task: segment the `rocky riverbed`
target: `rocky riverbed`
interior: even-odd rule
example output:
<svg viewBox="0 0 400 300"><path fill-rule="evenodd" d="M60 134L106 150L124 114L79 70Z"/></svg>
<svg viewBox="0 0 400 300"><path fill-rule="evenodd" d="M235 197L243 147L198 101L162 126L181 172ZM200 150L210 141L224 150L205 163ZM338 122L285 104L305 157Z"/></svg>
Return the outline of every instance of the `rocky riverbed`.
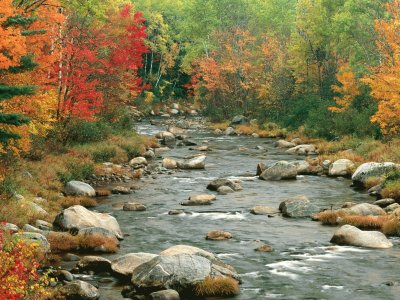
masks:
<svg viewBox="0 0 400 300"><path fill-rule="evenodd" d="M94 263L103 267L95 269L84 259L77 268L75 261L64 262L64 269L75 269L74 278L90 282L99 288L100 299L120 299L140 294L147 294L158 289L178 289L183 297L191 288L189 282L216 275L228 277L241 282L240 293L235 299L342 299L346 297L357 299L395 299L400 292L399 272L400 240L396 238L387 239L382 235L359 233L348 226L337 232L339 227L323 226L319 223L311 221L310 216L321 210L341 208L344 203L372 203L375 199L366 193L349 188L352 182L348 177L349 161L338 162L331 167L307 168L304 155L315 155L315 151L287 151L286 148L309 149L293 142L289 145L272 138L267 139L211 133L199 120L170 120L166 122L161 120L141 122L137 127L139 133L158 137L166 148L147 151L146 161L139 158L130 162L130 167L143 173L142 178L134 183L135 189L128 188L133 184L128 176L112 180L115 193L101 201L96 210L102 213L108 213L113 217L98 219L98 223L83 226L104 226L119 239L120 249L117 254L102 254L103 259L94 258ZM155 299L176 299L176 294L172 291L159 297L172 297ZM161 268L176 279L167 279L159 272ZM358 241L354 245L359 247L348 246L348 239ZM366 241L373 239L373 244L357 239L365 236ZM173 258L164 258L163 253L173 254ZM94 182L106 182L101 177ZM59 217L59 224L66 219ZM146 265L137 268L142 262Z"/></svg>

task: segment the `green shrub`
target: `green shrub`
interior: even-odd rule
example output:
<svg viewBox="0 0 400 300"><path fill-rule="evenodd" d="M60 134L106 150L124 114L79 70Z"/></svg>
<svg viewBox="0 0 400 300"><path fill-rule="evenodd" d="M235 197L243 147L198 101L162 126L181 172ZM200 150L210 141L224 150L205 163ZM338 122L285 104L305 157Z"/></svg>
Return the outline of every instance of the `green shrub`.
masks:
<svg viewBox="0 0 400 300"><path fill-rule="evenodd" d="M93 162L86 160L80 159L75 157L71 157L66 164L66 169L64 172L60 172L58 175L61 182L65 184L66 183L72 180L85 180L90 178L94 172L94 166Z"/></svg>
<svg viewBox="0 0 400 300"><path fill-rule="evenodd" d="M112 146L106 146L106 147L96 150L92 153L92 157L95 162L98 163L107 162L111 161L111 159L115 157L117 153L116 148Z"/></svg>
<svg viewBox="0 0 400 300"><path fill-rule="evenodd" d="M94 142L104 140L110 135L112 131L109 125L103 122L92 122L79 120L75 120L67 123L63 131L62 141L66 144L82 144Z"/></svg>

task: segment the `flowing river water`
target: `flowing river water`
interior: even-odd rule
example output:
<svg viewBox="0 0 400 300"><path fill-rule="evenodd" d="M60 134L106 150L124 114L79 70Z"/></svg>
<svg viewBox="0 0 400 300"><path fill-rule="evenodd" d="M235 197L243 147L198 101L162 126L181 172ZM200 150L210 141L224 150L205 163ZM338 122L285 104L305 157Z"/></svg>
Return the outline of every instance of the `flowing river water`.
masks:
<svg viewBox="0 0 400 300"><path fill-rule="evenodd" d="M105 256L111 259L123 254L133 252L144 252L157 253L173 245L184 244L195 246L214 253L225 262L234 266L242 278L241 293L236 299L400 299L400 239L392 239L394 248L386 250L372 250L353 247L333 246L329 241L337 227L324 226L309 219L292 219L279 216L251 215L248 210L257 205L277 206L285 198L298 195L304 195L321 208L339 208L345 201L362 202L372 202L373 198L350 188L351 181L347 179L312 176L298 176L298 180L286 181L261 181L254 176L257 163L282 160L301 160L305 158L286 154L283 150L274 148L275 139L265 139L242 136L217 136L207 129L188 129L191 139L201 145L205 140L212 151L207 153L206 170L180 170L170 174L160 174L157 178L145 177L141 179L140 188L134 194L114 196L97 206L97 211L110 212L117 218L123 232L129 234L122 243L119 254ZM243 191L218 196L211 206L183 207L192 214L168 215L168 210L184 208L179 204L191 195L209 193L205 188L210 181L220 177L228 177L241 180ZM114 209L111 205L125 201L136 201L147 205L147 210L143 212L130 212ZM108 284L100 284L102 299L121 299L121 287L112 282ZM225 230L233 234L233 239L225 241L209 241L204 238L209 230ZM154 126L145 121L137 126L138 133L152 135L167 128L160 125ZM178 147L162 155L179 159L198 153L185 147ZM253 249L263 244L273 245L274 251L269 253L257 252ZM260 145L265 149L255 149Z"/></svg>

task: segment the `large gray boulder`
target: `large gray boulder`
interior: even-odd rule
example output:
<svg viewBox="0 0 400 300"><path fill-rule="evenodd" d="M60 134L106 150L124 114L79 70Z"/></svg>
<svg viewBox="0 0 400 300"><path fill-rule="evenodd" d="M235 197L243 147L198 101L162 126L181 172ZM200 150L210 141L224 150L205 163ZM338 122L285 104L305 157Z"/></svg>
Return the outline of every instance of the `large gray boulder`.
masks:
<svg viewBox="0 0 400 300"><path fill-rule="evenodd" d="M100 295L98 289L89 283L79 280L74 280L56 289L56 295L65 297L65 299L84 300L94 300L99 299Z"/></svg>
<svg viewBox="0 0 400 300"><path fill-rule="evenodd" d="M151 260L157 256L156 254L146 253L138 252L140 253L130 253L119 257L111 262L111 269L117 274L122 276L131 277L133 272L138 266Z"/></svg>
<svg viewBox="0 0 400 300"><path fill-rule="evenodd" d="M296 196L287 199L281 202L279 206L279 209L285 217L309 217L314 214L318 212L319 212L319 208L313 204L304 196Z"/></svg>
<svg viewBox="0 0 400 300"><path fill-rule="evenodd" d="M311 155L318 154L318 152L315 146L311 144L302 144L286 150L286 152L290 154L305 155Z"/></svg>
<svg viewBox="0 0 400 300"><path fill-rule="evenodd" d="M351 175L352 170L355 166L353 162L351 160L347 159L340 159L338 160L337 160L329 166L329 176L347 176Z"/></svg>
<svg viewBox="0 0 400 300"><path fill-rule="evenodd" d="M208 259L202 256L186 254L176 254L178 255L164 256L158 256L147 262L137 267L133 272L131 281L135 289L142 292L167 289L173 289L179 292L184 291L189 291L193 289L197 283L203 280L207 277L234 277L231 275L238 275L230 270L214 264Z"/></svg>
<svg viewBox="0 0 400 300"><path fill-rule="evenodd" d="M65 185L64 191L66 195L71 196L82 196L95 197L96 193L93 187L88 184L84 182L74 180L69 182Z"/></svg>
<svg viewBox="0 0 400 300"><path fill-rule="evenodd" d="M273 180L292 179L296 179L297 173L297 168L294 164L284 161L279 161L269 167L265 170L259 175L259 178L265 180Z"/></svg>
<svg viewBox="0 0 400 300"><path fill-rule="evenodd" d="M391 171L400 169L400 165L390 162L376 163L378 162L369 162L363 164L359 166L353 174L352 179L355 185L362 186L364 186L368 179L368 178L375 177L380 177Z"/></svg>
<svg viewBox="0 0 400 300"><path fill-rule="evenodd" d="M386 237L383 233L376 231L363 231L353 226L349 225L342 225L334 234L330 242L340 245L345 245L362 247L371 248L389 248L393 246L393 245Z"/></svg>
<svg viewBox="0 0 400 300"><path fill-rule="evenodd" d="M123 235L116 219L108 214L104 213L99 213L90 211L84 207L79 205L75 205L64 210L56 216L53 225L63 230L69 230L73 228L80 229L91 227L98 227L106 229L114 233L115 236L119 239L123 239Z"/></svg>
<svg viewBox="0 0 400 300"><path fill-rule="evenodd" d="M178 161L177 164L178 168L183 169L203 169L205 168L205 164L206 156L202 155L201 155L194 158L182 161Z"/></svg>

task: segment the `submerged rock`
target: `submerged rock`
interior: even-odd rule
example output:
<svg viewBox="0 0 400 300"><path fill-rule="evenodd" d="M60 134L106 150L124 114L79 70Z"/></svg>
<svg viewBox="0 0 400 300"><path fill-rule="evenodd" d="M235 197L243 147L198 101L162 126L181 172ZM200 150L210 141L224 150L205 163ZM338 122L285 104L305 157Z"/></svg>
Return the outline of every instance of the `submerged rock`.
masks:
<svg viewBox="0 0 400 300"><path fill-rule="evenodd" d="M226 195L230 193L233 193L234 191L231 187L227 186L222 186L217 189L218 194L222 195Z"/></svg>
<svg viewBox="0 0 400 300"><path fill-rule="evenodd" d="M151 293L149 296L149 299L152 300L180 300L180 296L178 292L174 290L170 289L166 290L163 290Z"/></svg>
<svg viewBox="0 0 400 300"><path fill-rule="evenodd" d="M340 245L345 245L362 247L371 248L391 248L393 245L386 237L384 234L378 231L363 231L353 226L349 225L342 225L334 234L330 242Z"/></svg>
<svg viewBox="0 0 400 300"><path fill-rule="evenodd" d="M211 231L207 233L206 239L209 240L225 240L230 239L233 237L231 233L225 231L217 230L215 231Z"/></svg>
<svg viewBox="0 0 400 300"><path fill-rule="evenodd" d="M135 202L127 202L129 203L124 203L123 208L124 211L144 211L146 210L146 206L141 203Z"/></svg>
<svg viewBox="0 0 400 300"><path fill-rule="evenodd" d="M279 140L275 143L275 147L280 148L292 148L296 146L294 143L283 140Z"/></svg>

